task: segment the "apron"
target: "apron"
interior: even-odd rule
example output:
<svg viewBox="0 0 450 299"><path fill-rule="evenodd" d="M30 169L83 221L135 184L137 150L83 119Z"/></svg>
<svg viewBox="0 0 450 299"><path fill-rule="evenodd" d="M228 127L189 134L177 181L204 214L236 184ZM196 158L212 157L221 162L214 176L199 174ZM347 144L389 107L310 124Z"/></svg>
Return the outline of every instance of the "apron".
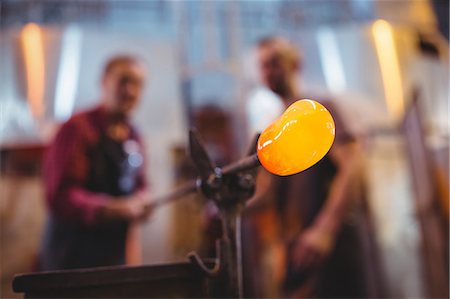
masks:
<svg viewBox="0 0 450 299"><path fill-rule="evenodd" d="M117 220L106 223L90 226L79 225L58 221L50 215L46 227L40 264L41 270L54 270L105 266L125 264L125 250L128 227L127 221ZM143 164L143 158L139 144L133 137L121 143L112 139L104 132L100 137L98 143L88 150L89 173L85 188L89 191L101 193L113 196L113 200L125 200L126 196L131 194L137 190L138 175ZM132 132L131 137L135 136Z"/></svg>

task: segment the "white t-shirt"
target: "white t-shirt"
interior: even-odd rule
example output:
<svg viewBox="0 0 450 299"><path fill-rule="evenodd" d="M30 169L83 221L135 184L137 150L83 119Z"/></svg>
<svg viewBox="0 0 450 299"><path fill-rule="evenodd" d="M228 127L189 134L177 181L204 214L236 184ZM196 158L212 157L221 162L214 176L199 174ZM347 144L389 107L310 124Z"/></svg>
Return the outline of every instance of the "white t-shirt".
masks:
<svg viewBox="0 0 450 299"><path fill-rule="evenodd" d="M249 131L250 136L253 136L257 133L261 132L265 129L283 113L285 109L284 105L280 97L270 90L264 87L260 87L252 92L246 104L246 116L248 121Z"/></svg>

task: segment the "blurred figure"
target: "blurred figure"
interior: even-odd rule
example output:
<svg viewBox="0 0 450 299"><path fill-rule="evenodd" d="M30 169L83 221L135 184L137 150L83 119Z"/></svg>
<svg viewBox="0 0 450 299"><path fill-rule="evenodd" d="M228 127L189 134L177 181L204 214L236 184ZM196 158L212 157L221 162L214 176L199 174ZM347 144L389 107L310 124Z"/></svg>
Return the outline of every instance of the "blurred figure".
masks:
<svg viewBox="0 0 450 299"><path fill-rule="evenodd" d="M108 61L104 69L101 84L101 102L99 106L89 111L77 114L63 124L46 154L44 165L44 176L46 196L50 215L45 234L39 264L40 270L51 270L90 267L136 263L140 262L140 251L138 222L150 215L149 200L144 172L143 147L139 135L129 121L130 114L139 102L144 82L145 72L138 60L130 56L117 56Z"/></svg>
<svg viewBox="0 0 450 299"><path fill-rule="evenodd" d="M269 296L308 298L365 297L363 284L364 274L361 265L360 246L355 228L347 222L351 204L350 187L357 185L358 180L354 180L358 151L358 146L354 138L347 130L332 102L319 100L332 114L336 125L336 136L333 146L327 155L314 166L298 174L286 177L277 177L262 169L258 175L255 196L249 203L244 231L245 244L244 261L249 263L243 267L252 273L245 274L247 284L254 285L253 290L249 296L268 296L257 292L268 286L266 282L279 280L279 285L270 287ZM301 61L298 50L287 40L276 37L268 37L259 42L256 49L258 67L262 83L281 98L285 108L297 100L305 97L298 88L296 77L301 68ZM272 263L271 277L259 277L260 282L252 278L266 272L263 268ZM260 248L270 248L271 255ZM273 266L273 259L277 265Z"/></svg>

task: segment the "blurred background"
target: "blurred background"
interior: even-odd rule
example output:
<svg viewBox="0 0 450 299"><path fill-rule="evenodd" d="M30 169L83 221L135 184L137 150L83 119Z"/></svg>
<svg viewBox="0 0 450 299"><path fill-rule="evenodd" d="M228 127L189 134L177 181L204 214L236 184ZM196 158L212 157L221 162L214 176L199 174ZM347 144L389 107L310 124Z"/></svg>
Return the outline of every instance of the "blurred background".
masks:
<svg viewBox="0 0 450 299"><path fill-rule="evenodd" d="M152 195L156 197L168 192L189 175L185 153L188 127L197 126L207 141L208 150L216 163L223 164L242 157L250 141L251 128L257 125L258 109L264 110L264 105L249 105L253 94L265 94L270 107L278 101L257 82L252 46L261 37L275 34L287 37L302 50L303 70L298 83L306 94L335 98L351 131L363 140L368 212L372 220L385 296L395 298L425 298L440 288L432 282L447 270L435 270L447 264L448 230L442 234L435 233L437 222L448 223L449 139L449 59L448 55L449 5L445 0L376 1L341 0L337 1L113 1L103 0L81 1L24 1L2 0L0 5L0 142L1 172L0 191L1 243L1 297L18 297L9 289L14 273L31 271L36 260L47 212L41 178L42 155L59 125L73 114L97 104L102 66L111 55L119 53L136 54L144 60L150 74L140 106L133 117L147 145L148 169ZM148 264L180 260L190 251L201 248L203 201L195 196L159 209L143 229L144 262Z"/></svg>

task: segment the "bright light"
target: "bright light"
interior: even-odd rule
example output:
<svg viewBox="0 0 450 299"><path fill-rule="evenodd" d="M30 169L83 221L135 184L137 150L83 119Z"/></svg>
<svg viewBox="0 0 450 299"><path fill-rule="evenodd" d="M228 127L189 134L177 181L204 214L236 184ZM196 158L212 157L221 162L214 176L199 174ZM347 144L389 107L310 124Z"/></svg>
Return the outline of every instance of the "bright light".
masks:
<svg viewBox="0 0 450 299"><path fill-rule="evenodd" d="M257 133L261 132L274 121L282 114L285 108L283 103L281 99L274 93L270 90L265 88L260 88L253 92L248 100L246 104L246 108L247 116L249 120L249 131L252 136Z"/></svg>
<svg viewBox="0 0 450 299"><path fill-rule="evenodd" d="M24 56L25 65L27 82L27 97L29 106L31 111L34 116L38 117L42 116L44 109L45 76L44 54L43 45L42 32L38 25L33 23L29 23L22 29L21 38Z"/></svg>
<svg viewBox="0 0 450 299"><path fill-rule="evenodd" d="M55 117L60 120L65 120L69 118L73 110L76 94L77 85L79 76L81 51L82 31L74 25L67 28L64 34L62 42L62 47L57 80L55 96L55 104L54 109Z"/></svg>
<svg viewBox="0 0 450 299"><path fill-rule="evenodd" d="M327 85L330 90L331 91L336 93L344 91L346 88L346 81L341 57L339 51L338 43L335 35L331 29L324 27L317 32L317 39L320 57L321 57L322 67Z"/></svg>
<svg viewBox="0 0 450 299"><path fill-rule="evenodd" d="M389 23L383 20L377 20L372 26L372 31L374 38L377 53L380 66L384 89L386 104L389 111L392 116L397 119L403 116L404 110L404 103L402 82L398 58L396 51L393 33L392 29Z"/></svg>

